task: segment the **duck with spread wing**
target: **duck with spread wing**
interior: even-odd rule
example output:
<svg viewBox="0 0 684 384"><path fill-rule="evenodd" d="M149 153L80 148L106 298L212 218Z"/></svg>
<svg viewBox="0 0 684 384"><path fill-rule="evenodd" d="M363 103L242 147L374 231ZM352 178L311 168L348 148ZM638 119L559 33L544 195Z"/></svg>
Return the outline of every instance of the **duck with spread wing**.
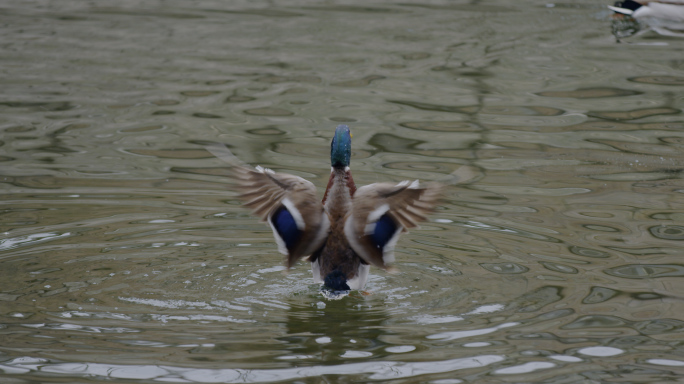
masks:
<svg viewBox="0 0 684 384"><path fill-rule="evenodd" d="M351 144L351 134L348 125L338 125L331 143L331 173L322 202L317 199L315 186L310 182L298 176L280 173L258 166L253 169L237 164L233 168L244 205L250 208L272 228L279 251L287 256L286 265L289 270L299 258L307 257L310 262L315 282L322 283L331 290L340 291L364 288L371 264L386 270L391 269L390 263L394 261L394 248L400 235L425 220L440 196L440 185L436 183L422 185L417 181L404 181L397 183L376 183L357 188L350 172Z"/></svg>

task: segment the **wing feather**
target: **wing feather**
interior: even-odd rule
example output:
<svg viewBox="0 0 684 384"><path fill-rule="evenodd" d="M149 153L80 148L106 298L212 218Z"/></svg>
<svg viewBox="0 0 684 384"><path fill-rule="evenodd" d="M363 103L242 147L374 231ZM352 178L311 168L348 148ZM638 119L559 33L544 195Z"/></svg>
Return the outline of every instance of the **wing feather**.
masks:
<svg viewBox="0 0 684 384"><path fill-rule="evenodd" d="M280 251L287 256L287 268L291 267L299 258L308 256L320 247L327 237L330 223L322 204L317 198L315 186L310 182L298 176L275 172L270 169L258 166L253 168L242 165L227 147L217 144L206 147L210 152L219 158L226 160L231 164L231 175L237 182L236 190L240 193L239 197L245 206L252 209L253 213L271 226ZM282 209L286 209L290 215L277 215L276 221L272 220L274 214L282 213Z"/></svg>
<svg viewBox="0 0 684 384"><path fill-rule="evenodd" d="M359 188L356 192L352 204L352 211L345 224L345 234L354 251L366 261L381 268L388 268L387 263L394 260L393 250L399 235L411 228L417 227L420 222L425 221L440 197L442 186L436 183L430 183L422 186L415 182L404 181L397 184L387 183L376 183ZM396 228L392 233L387 232L387 224L384 224L384 232L376 225L384 216L392 220ZM390 209L384 208L385 203ZM384 212L381 216L377 212Z"/></svg>

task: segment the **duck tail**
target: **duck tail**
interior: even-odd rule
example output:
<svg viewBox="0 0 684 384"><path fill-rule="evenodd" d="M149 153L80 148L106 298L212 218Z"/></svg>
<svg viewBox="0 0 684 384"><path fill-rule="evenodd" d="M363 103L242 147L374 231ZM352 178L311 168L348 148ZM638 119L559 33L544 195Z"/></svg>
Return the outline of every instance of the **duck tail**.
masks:
<svg viewBox="0 0 684 384"><path fill-rule="evenodd" d="M347 283L347 279L345 274L340 271L336 269L329 273L324 279L324 285L329 288L336 291L347 291L351 289Z"/></svg>

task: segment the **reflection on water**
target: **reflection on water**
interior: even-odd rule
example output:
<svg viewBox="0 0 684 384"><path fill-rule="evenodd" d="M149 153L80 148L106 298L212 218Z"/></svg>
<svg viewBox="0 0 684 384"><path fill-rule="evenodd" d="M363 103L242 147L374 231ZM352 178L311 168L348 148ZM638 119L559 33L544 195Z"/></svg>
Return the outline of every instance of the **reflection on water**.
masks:
<svg viewBox="0 0 684 384"><path fill-rule="evenodd" d="M215 2L204 0L191 4L172 1L157 5L28 2L8 1L0 17L4 37L0 105L0 379L14 383L91 381L244 382L352 382L400 380L425 383L500 382L677 381L684 375L682 299L684 220L684 123L681 118L682 40L645 34L630 37L629 44L616 44L606 4L516 2L401 4ZM338 123L350 124L354 135L352 169L359 186L382 180L438 180L452 184L431 222L403 237L396 250L398 275L372 270L366 292L354 292L340 300L324 299L303 262L286 273L269 229L238 206L224 163L204 150L206 143L223 142L244 161L305 177L322 189L327 181L330 136Z"/></svg>
<svg viewBox="0 0 684 384"><path fill-rule="evenodd" d="M252 383L281 381L329 375L357 376L363 373L369 380L383 380L404 378L446 372L456 372L470 368L485 367L502 360L502 356L490 355L483 355L468 358L448 360L435 363L368 362L362 363L351 363L334 366L304 367L264 370L214 369L193 369L164 366L128 366L108 364L90 364L86 365L70 364L61 364L47 365L45 359L19 358L15 359L5 366L0 366L9 373L18 374L40 371L49 374L61 374L73 377L86 377L96 379L138 379L168 382L217 383ZM550 363L535 367L513 368L502 369L500 373L524 373L556 365Z"/></svg>

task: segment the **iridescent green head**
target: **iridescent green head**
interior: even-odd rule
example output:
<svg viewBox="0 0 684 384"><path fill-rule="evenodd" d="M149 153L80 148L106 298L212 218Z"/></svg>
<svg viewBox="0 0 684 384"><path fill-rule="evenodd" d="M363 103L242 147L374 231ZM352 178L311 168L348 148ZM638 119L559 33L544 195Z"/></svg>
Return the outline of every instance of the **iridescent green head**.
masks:
<svg viewBox="0 0 684 384"><path fill-rule="evenodd" d="M340 168L348 167L350 165L351 151L351 135L349 127L346 125L338 125L331 143L331 167Z"/></svg>

